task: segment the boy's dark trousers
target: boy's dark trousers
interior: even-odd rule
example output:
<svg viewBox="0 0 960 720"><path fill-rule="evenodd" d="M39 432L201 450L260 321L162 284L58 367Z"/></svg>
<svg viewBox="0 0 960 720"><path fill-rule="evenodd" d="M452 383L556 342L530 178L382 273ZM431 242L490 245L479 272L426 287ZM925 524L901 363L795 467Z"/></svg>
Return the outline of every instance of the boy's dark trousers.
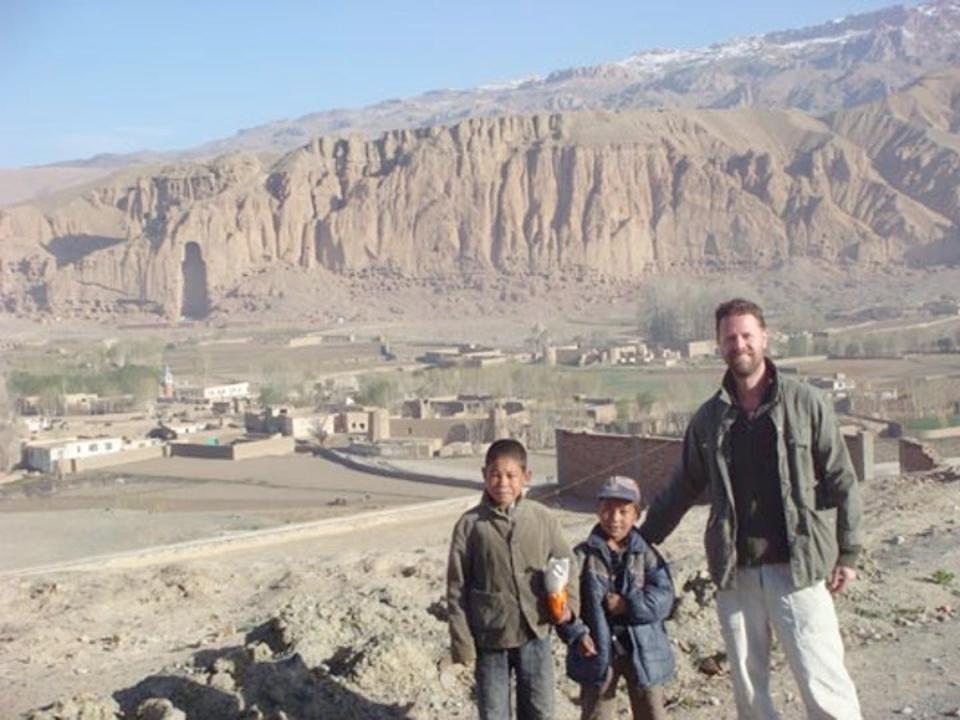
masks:
<svg viewBox="0 0 960 720"><path fill-rule="evenodd" d="M664 707L664 696L662 686L658 685L643 689L637 685L629 655L618 655L612 661L610 675L605 683L600 687L581 685L581 720L608 720L613 717L616 706L617 687L622 677L626 678L633 720L666 720L667 716Z"/></svg>
<svg viewBox="0 0 960 720"><path fill-rule="evenodd" d="M475 674L476 690L480 720L511 720L511 671L516 675L517 720L551 720L554 716L554 674L550 635L543 638L534 638L518 648L499 650L478 649Z"/></svg>

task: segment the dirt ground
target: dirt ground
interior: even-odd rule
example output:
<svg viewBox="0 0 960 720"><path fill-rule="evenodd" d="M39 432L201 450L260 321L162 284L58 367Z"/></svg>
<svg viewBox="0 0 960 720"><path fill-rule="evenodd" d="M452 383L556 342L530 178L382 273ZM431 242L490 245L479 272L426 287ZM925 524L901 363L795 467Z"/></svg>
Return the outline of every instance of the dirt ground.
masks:
<svg viewBox="0 0 960 720"><path fill-rule="evenodd" d="M443 665L447 642L443 600L446 548L455 515L448 510L431 519L206 557L203 553L175 564L151 564L129 569L46 574L4 573L0 595L0 716L42 718L137 718L136 708L150 698L165 699L192 718L407 718L415 720L475 717L468 674ZM879 480L865 487L867 544L856 585L837 604L848 652L847 661L859 689L865 718L954 716L960 706L960 623L960 476L952 471ZM678 677L667 688L672 716L702 720L735 717L726 672L708 676L699 669L703 660L721 651L709 583L705 582L701 538L706 510L693 510L662 548L670 559L681 604L668 626L678 659ZM775 660L775 694L786 719L804 717L797 691L780 655ZM558 720L577 718L576 685L558 678ZM589 514L559 510L570 541L584 537L593 521ZM558 675L562 679L563 648L555 647Z"/></svg>
<svg viewBox="0 0 960 720"><path fill-rule="evenodd" d="M417 482L359 472L322 458L303 453L280 457L258 458L234 462L175 457L132 463L57 481L48 480L0 488L0 571L74 560L79 558L301 522L305 522L463 495L479 488L479 471L473 472L473 480L440 477L444 469L421 468L439 475L435 482Z"/></svg>
<svg viewBox="0 0 960 720"><path fill-rule="evenodd" d="M456 513L440 509L434 517L339 534L210 554L201 547L175 563L143 555L137 566L117 569L105 558L87 564L85 571L30 571L39 565L422 502L476 493L464 483L416 484L337 469L330 482L321 482L320 459L297 455L281 467L276 459L232 464L227 476L203 460L170 459L81 478L52 492L4 491L0 498L0 718L31 717L35 720L178 719L178 714L137 712L150 697L170 702L193 720L457 719L475 717L469 674L444 666L447 640L443 600L446 550ZM880 478L865 487L867 541L859 581L837 604L853 676L859 688L865 717L960 717L960 479L953 473L921 476ZM348 317L341 331L421 342L449 341L521 346L539 321L557 338L633 332L638 309L636 286L564 282L552 290L539 283L460 294L419 287L386 297ZM701 720L735 717L726 673L702 673L700 664L722 650L701 544L705 513L697 508L664 545L682 603L667 628L675 642L679 676L667 687L671 716ZM810 303L820 311L886 301L912 305L955 289L960 270L867 277L801 267L735 280L781 311L769 313L774 328L789 309ZM238 333L310 329L293 303L301 295L293 288L288 309L281 302L262 314L219 316L204 325L122 330L115 318L40 325L30 320L0 316L0 333L14 343L154 336L170 342ZM774 683L778 702L787 720L804 716L795 685L778 655ZM578 718L577 687L562 678L563 648L557 647L558 720ZM593 521L588 513L561 510L564 526L571 543L585 537ZM357 307L343 283L333 295L344 308ZM883 367L885 375L920 369ZM256 343L247 355L264 352ZM472 459L460 469L469 475Z"/></svg>

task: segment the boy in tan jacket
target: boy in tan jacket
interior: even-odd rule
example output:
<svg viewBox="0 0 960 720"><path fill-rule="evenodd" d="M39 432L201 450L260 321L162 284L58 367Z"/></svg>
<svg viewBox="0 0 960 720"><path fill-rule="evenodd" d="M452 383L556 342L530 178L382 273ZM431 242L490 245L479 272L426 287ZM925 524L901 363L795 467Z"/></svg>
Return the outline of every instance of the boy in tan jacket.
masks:
<svg viewBox="0 0 960 720"><path fill-rule="evenodd" d="M515 675L517 720L548 720L554 716L554 674L550 640L551 620L546 601L543 571L550 558L572 558L572 553L555 515L542 505L523 496L523 490L530 478L525 448L518 441L506 439L493 443L487 452L483 472L485 490L481 503L464 514L454 528L448 564L447 593L453 661L475 666L476 693L481 720L510 720L511 672ZM577 613L578 594L576 573L571 573L568 608L563 619L568 620Z"/></svg>

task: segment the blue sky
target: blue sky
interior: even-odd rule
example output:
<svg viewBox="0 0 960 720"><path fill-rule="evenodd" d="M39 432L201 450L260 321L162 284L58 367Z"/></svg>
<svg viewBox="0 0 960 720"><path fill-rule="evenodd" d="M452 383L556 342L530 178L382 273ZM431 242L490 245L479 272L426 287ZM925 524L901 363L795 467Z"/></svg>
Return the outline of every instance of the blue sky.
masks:
<svg viewBox="0 0 960 720"><path fill-rule="evenodd" d="M284 0L164 0L160 2L69 0L0 0L0 81L5 109L0 114L0 167L16 167L90 156L102 152L182 149L262 123L338 107L356 107L440 88L461 88L622 58L633 52L656 47L697 47L739 36L807 25L892 4L890 0L807 0L803 2L715 0L488 0L465 2L358 0L335 2Z"/></svg>

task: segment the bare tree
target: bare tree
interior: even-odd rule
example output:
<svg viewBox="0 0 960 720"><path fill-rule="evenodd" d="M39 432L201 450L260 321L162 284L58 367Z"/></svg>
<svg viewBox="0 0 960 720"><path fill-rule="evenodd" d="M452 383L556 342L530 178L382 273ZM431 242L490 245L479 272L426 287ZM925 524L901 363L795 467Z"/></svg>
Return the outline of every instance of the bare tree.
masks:
<svg viewBox="0 0 960 720"><path fill-rule="evenodd" d="M17 433L12 422L11 411L6 385L6 376L4 368L0 365L0 472L5 472L14 466L19 460L19 453Z"/></svg>

